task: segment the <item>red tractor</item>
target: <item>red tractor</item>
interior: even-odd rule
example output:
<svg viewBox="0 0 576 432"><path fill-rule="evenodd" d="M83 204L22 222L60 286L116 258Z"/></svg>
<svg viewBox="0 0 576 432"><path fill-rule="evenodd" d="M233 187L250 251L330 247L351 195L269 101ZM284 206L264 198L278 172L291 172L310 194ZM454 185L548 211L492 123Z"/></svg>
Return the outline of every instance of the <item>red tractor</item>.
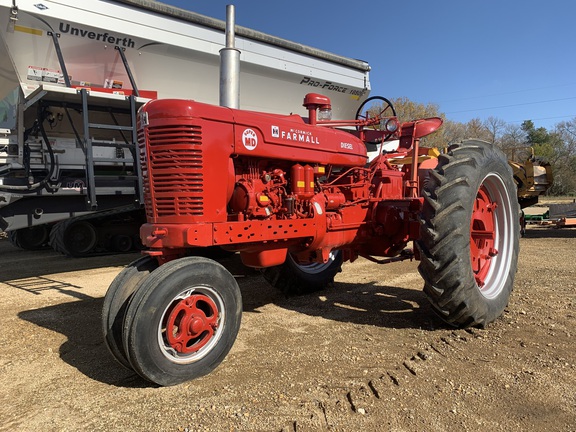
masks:
<svg viewBox="0 0 576 432"><path fill-rule="evenodd" d="M396 117L383 115L390 110L386 99L380 114L361 106L354 121L332 121L325 118L331 107L328 97L309 93L303 101L309 116L264 114L183 100L157 100L147 103L139 112L139 144L147 218L139 233L147 249L142 257L128 266L114 279L104 299L103 327L106 343L117 360L146 379L160 385L174 385L209 373L222 361L232 347L240 327L242 303L239 287L233 276L218 262L192 254L193 249L215 247L239 254L244 265L262 270L267 281L287 293L308 293L328 286L344 262L362 257L378 263L418 258L425 292L437 313L454 327L484 326L499 317L508 303L517 266L519 229L519 212L513 175L503 154L489 143L471 140L450 147L446 153L432 158L419 145L420 139L438 129L443 121L437 117L400 123ZM367 160L367 143L378 143L381 149L373 160ZM395 139L398 144L394 150L384 152L383 147Z"/></svg>

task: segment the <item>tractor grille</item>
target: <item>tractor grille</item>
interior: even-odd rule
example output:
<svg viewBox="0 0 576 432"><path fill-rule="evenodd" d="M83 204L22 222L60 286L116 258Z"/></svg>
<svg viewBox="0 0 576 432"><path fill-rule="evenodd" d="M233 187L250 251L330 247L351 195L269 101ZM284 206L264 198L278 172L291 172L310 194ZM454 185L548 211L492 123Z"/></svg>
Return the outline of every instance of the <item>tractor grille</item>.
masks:
<svg viewBox="0 0 576 432"><path fill-rule="evenodd" d="M202 131L201 126L185 125L152 126L145 129L146 137L140 129L139 134L140 157L144 182L144 193L147 217L152 219L177 216L184 217L195 217L204 215L204 168L202 146Z"/></svg>

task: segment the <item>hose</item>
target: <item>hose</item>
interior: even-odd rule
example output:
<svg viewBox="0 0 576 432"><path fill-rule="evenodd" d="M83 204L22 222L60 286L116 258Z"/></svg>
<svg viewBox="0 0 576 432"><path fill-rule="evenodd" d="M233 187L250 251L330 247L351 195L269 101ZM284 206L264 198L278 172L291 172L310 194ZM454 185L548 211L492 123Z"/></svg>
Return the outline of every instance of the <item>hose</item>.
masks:
<svg viewBox="0 0 576 432"><path fill-rule="evenodd" d="M39 131L48 151L50 162L48 173L41 181L26 186L6 185L0 185L0 190L7 191L19 191L34 192L44 188L49 192L56 192L49 184L50 179L54 173L56 164L54 153L44 127L43 124L45 119L48 117L49 113L44 107L39 107L39 114L32 127L24 131L24 141L26 142L30 134Z"/></svg>

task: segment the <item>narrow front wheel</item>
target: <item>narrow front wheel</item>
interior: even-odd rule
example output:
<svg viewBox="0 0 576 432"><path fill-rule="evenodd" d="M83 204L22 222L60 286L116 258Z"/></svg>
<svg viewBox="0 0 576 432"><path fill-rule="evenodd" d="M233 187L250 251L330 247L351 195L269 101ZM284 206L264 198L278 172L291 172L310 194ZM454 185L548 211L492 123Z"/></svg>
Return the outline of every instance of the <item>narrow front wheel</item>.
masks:
<svg viewBox="0 0 576 432"><path fill-rule="evenodd" d="M127 266L118 274L109 287L103 300L102 317L102 329L105 342L109 350L118 362L128 369L132 369L131 365L123 346L123 328L125 313L130 300L132 296L142 282L152 271L158 267L158 262L154 257L148 256L144 256L131 263Z"/></svg>
<svg viewBox="0 0 576 432"><path fill-rule="evenodd" d="M125 316L123 336L124 348L135 371L145 379L162 386L174 385L206 375L220 364L231 349L239 330L242 311L242 302L239 287L233 276L219 263L203 257L186 257L171 261L158 268L145 279L133 296Z"/></svg>

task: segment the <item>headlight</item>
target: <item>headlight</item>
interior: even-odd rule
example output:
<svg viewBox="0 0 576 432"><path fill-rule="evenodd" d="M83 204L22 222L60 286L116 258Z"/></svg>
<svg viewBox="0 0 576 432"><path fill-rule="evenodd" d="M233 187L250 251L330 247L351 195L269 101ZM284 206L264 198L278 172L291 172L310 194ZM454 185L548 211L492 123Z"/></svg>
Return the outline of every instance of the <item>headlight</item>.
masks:
<svg viewBox="0 0 576 432"><path fill-rule="evenodd" d="M383 129L391 133L393 133L397 131L399 127L399 123L397 119L395 118L389 118L391 119L387 119L385 125Z"/></svg>
<svg viewBox="0 0 576 432"><path fill-rule="evenodd" d="M332 119L332 110L328 108L320 108L318 111L318 120L321 121L327 121Z"/></svg>

